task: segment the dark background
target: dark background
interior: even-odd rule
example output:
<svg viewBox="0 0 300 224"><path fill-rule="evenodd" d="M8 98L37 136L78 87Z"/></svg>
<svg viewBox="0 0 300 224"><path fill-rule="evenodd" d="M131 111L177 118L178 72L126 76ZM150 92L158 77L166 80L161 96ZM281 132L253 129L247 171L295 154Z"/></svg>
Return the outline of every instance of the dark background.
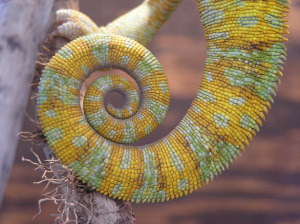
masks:
<svg viewBox="0 0 300 224"><path fill-rule="evenodd" d="M138 224L212 224L216 223L221 224L234 223L245 224L300 224L300 120L299 116L300 108L300 25L300 1L292 1L289 19L290 30L289 41L286 45L288 49L288 57L284 67L282 82L271 110L261 130L247 149L220 177L216 178L213 182L188 196L165 203L143 204L133 204L134 209ZM178 9L153 40L149 47L161 63L167 75L171 94L171 102L169 114L161 127L143 141L148 142L156 140L165 135L176 126L187 110L194 96L199 85L204 64L206 47L203 32L194 0L184 0ZM31 184L39 180L41 173L34 170L33 166L21 161L21 157L33 158L30 152L31 143L20 142L0 215L0 224L51 224L54 218L48 215L55 212L56 206L52 203L43 203L43 213L34 220L31 219L38 211L38 200L42 197L41 192L44 186ZM88 15L99 25L103 25L136 6L143 1L139 0L85 0L80 3L81 10ZM24 131L34 130L33 124L26 118L23 128ZM34 114L33 106L28 104L28 114ZM35 147L36 151L42 155L39 148Z"/></svg>

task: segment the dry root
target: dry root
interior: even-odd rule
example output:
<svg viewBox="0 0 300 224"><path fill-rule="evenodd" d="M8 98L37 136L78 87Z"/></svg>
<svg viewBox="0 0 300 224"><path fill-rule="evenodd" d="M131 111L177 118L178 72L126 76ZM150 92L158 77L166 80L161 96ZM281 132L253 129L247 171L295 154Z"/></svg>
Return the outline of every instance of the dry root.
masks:
<svg viewBox="0 0 300 224"><path fill-rule="evenodd" d="M86 210L87 214L89 214L88 221L87 223L90 223L91 219L95 218L91 210L82 204L77 201L76 196L82 192L88 190L87 187L80 183L71 170L61 164L58 160L53 157L45 162L42 162L39 156L32 150L31 150L34 155L36 159L36 162L22 157L23 161L29 162L36 167L35 170L41 170L43 174L41 178L42 180L38 182L34 182L34 184L46 184L43 190L43 198L39 200L38 204L39 208L39 212L35 215L33 219L37 216L41 214L42 210L41 205L43 202L50 201L54 202L58 206L57 210L58 214L52 214L55 218L55 223L59 224L78 223L78 218L76 214L76 209L80 208ZM92 196L90 196L90 207L92 204Z"/></svg>

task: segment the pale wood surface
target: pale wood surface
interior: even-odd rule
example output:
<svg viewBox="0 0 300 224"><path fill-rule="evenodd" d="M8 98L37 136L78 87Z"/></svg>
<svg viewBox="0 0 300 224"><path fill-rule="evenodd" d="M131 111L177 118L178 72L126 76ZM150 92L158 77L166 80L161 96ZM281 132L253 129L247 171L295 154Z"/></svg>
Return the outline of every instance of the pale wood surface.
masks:
<svg viewBox="0 0 300 224"><path fill-rule="evenodd" d="M42 0L38 1L26 0L15 0L11 1L0 1L0 109L0 166L0 206L11 168L13 163L18 140L17 135L22 126L25 108L27 103L27 99L29 92L29 86L32 80L35 63L39 45L44 38L54 18L53 0Z"/></svg>

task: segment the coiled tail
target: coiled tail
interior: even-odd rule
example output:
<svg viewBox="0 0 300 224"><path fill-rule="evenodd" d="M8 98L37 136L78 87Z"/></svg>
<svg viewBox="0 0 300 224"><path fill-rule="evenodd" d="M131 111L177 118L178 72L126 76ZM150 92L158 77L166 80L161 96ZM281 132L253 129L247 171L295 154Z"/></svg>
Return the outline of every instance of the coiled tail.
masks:
<svg viewBox="0 0 300 224"><path fill-rule="evenodd" d="M210 180L227 167L229 163L242 151L262 123L261 120L267 112L279 79L282 61L285 57L285 48L282 42L286 40L282 35L287 32L284 17L288 7L286 1L239 1L235 0L221 1L202 0L198 2L201 21L204 27L208 50L204 74L195 98L189 110L178 126L169 134L158 141L144 146L135 146L125 145L148 134L160 124L168 109L169 95L166 78L160 65L151 53L135 41L121 36L113 35L94 34L78 38L67 45L52 58L43 73L39 88L38 103L38 112L42 128L50 146L63 164L76 171L77 176L92 188L110 197L139 202L147 202L162 201L175 198L191 192ZM116 88L115 78L103 78L105 84L93 84L85 100L85 115L81 112L79 94L82 83L93 71L108 67L122 69L135 79L141 89L141 100L138 104L133 96L130 105L118 111L113 108L95 110L91 105L101 103L103 94L111 88ZM127 86L126 81L121 81L122 86ZM140 105L139 109L134 109L135 105ZM126 87L130 92L132 87ZM120 122L121 117L126 119Z"/></svg>

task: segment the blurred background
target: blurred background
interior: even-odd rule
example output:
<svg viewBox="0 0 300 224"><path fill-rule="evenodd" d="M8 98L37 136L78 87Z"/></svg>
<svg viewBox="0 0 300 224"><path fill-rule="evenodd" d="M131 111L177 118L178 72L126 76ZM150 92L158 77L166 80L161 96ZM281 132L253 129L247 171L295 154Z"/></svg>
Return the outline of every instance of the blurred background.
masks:
<svg viewBox="0 0 300 224"><path fill-rule="evenodd" d="M224 173L209 184L188 196L164 203L144 204L132 204L138 224L215 224L237 224L300 224L300 79L299 73L300 69L300 0L293 0L291 4L291 11L289 16L290 34L286 45L288 49L288 56L284 68L282 81L274 103L261 130L244 153ZM200 81L205 59L206 45L202 27L200 23L195 0L184 0L178 9L162 28L148 47L161 63L167 75L171 94L171 102L169 114L160 128L145 139L142 143L149 143L162 137L175 127L185 114L196 93ZM38 211L38 203L44 185L34 185L33 181L40 181L41 172L34 170L33 166L20 160L22 156L33 159L30 143L20 141L9 183L7 187L0 215L0 224L53 224L53 218L49 214L56 212L56 206L51 202L42 204L43 213L34 220L31 219ZM142 0L81 0L80 5L81 11L87 14L99 25L104 25L120 15L140 4ZM27 117L24 122L23 131L31 131L36 129ZM29 100L27 113L33 116L35 111L32 104ZM34 147L35 151L43 157L43 153L38 147Z"/></svg>

